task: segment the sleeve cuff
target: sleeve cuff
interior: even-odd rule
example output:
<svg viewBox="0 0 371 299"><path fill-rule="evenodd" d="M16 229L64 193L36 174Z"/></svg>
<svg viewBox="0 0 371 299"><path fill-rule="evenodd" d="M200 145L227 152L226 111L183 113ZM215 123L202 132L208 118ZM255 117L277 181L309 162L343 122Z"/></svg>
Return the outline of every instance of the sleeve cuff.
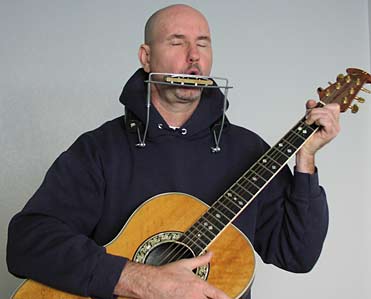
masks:
<svg viewBox="0 0 371 299"><path fill-rule="evenodd" d="M105 299L110 299L115 298L113 291L120 277L122 271L128 259L123 257L103 253L98 259L96 267L94 271L92 279L90 282L88 291L90 296L94 298Z"/></svg>
<svg viewBox="0 0 371 299"><path fill-rule="evenodd" d="M321 189L319 185L319 181L318 172L317 168L316 168L314 173L312 174L298 172L294 167L294 174L293 179L292 190L293 194L297 195L301 197L313 198L321 195Z"/></svg>

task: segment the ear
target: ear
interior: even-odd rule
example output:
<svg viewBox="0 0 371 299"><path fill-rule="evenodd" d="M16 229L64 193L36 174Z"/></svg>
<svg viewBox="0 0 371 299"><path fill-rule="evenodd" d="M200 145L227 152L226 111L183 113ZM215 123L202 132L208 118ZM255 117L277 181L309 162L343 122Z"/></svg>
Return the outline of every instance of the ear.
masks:
<svg viewBox="0 0 371 299"><path fill-rule="evenodd" d="M145 44L142 44L139 49L138 53L138 57L141 64L145 72L149 73L150 71L150 49L149 45Z"/></svg>

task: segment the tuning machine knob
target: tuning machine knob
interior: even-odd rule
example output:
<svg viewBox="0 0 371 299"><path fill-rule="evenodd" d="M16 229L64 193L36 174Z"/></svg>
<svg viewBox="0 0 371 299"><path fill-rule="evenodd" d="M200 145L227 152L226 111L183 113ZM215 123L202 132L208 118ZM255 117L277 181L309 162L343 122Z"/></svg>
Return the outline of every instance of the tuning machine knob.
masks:
<svg viewBox="0 0 371 299"><path fill-rule="evenodd" d="M344 80L344 75L343 74L339 74L336 79L338 81L342 80L343 78Z"/></svg>
<svg viewBox="0 0 371 299"><path fill-rule="evenodd" d="M359 111L359 106L356 104L353 105L348 108L352 111L351 112L355 114L356 113Z"/></svg>
<svg viewBox="0 0 371 299"><path fill-rule="evenodd" d="M355 97L356 100L360 103L365 103L365 99L361 97Z"/></svg>

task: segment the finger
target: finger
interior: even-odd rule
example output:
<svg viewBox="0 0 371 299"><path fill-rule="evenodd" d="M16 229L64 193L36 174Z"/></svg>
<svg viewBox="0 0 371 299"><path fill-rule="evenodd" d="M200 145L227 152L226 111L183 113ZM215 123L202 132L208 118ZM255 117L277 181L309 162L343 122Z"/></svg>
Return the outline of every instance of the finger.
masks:
<svg viewBox="0 0 371 299"><path fill-rule="evenodd" d="M316 125L321 126L321 132L326 134L321 136L329 140L336 136L340 130L340 127L338 119L339 119L337 115L333 112L328 109L322 109L319 111L313 111L308 119L308 123L311 123L309 124L315 123Z"/></svg>
<svg viewBox="0 0 371 299"><path fill-rule="evenodd" d="M210 285L206 285L208 286L204 289L204 294L207 298L218 299L231 299L227 294L220 290Z"/></svg>
<svg viewBox="0 0 371 299"><path fill-rule="evenodd" d="M306 109L310 109L314 108L317 104L317 103L316 101L311 99L312 100L308 100L306 103Z"/></svg>
<svg viewBox="0 0 371 299"><path fill-rule="evenodd" d="M192 270L198 267L205 265L209 263L212 257L212 252L208 252L204 255L203 255L196 257L182 260L183 266L184 266L189 269Z"/></svg>
<svg viewBox="0 0 371 299"><path fill-rule="evenodd" d="M309 111L308 112L306 116L307 122L307 124L312 125L310 124L315 123L318 125L323 124L322 118L324 120L328 119L335 123L339 120L340 109L339 105L335 104L330 104L328 105L327 105L323 108L316 108Z"/></svg>
<svg viewBox="0 0 371 299"><path fill-rule="evenodd" d="M310 125L314 123L319 126L328 127L332 126L336 126L337 121L335 115L327 111L314 111L309 114L308 114L306 122Z"/></svg>

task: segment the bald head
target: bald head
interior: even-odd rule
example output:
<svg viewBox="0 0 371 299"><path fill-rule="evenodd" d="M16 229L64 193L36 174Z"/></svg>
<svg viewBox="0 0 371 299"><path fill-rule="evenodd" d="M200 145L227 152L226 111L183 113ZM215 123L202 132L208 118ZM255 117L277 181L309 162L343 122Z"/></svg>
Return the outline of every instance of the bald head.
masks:
<svg viewBox="0 0 371 299"><path fill-rule="evenodd" d="M187 14L191 18L196 18L203 19L208 28L208 23L205 17L202 13L195 9L190 6L182 4L177 4L175 5L171 5L161 9L157 11L153 14L151 16L147 21L145 26L144 39L144 44L150 45L156 38L158 32L167 20L171 19L176 17L176 15L183 14Z"/></svg>

